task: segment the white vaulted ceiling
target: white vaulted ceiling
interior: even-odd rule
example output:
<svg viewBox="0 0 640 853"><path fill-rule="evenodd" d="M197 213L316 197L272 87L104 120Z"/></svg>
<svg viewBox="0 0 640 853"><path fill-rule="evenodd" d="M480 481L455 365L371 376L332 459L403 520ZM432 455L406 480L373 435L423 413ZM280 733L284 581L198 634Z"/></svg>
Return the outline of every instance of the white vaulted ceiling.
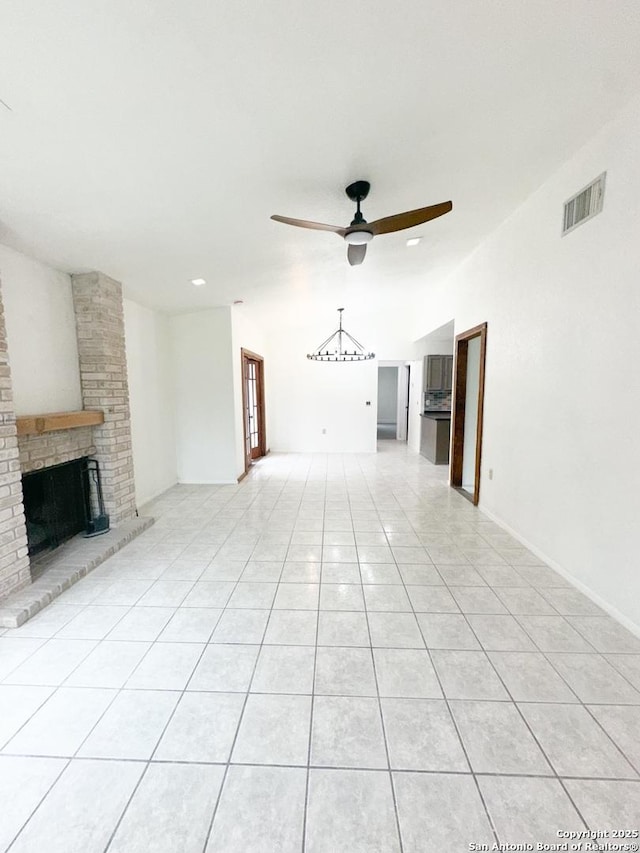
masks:
<svg viewBox="0 0 640 853"><path fill-rule="evenodd" d="M11 109L0 106L0 240L67 271L99 269L124 282L128 296L171 312L229 303L238 297L255 304L304 289L327 294L365 280L371 293L418 281L425 284L460 261L534 189L640 89L640 7L635 0L515 0L404 0L225 2L206 0L4 0L0 12L0 97ZM354 211L342 188L359 177L372 181L372 191L363 208L368 220L452 198L454 213L409 232L375 238L362 267L347 266L345 245L336 235L293 229L268 219L274 213L345 225ZM425 237L417 248L406 249L406 237L414 233ZM208 285L197 290L188 283L193 277L205 277Z"/></svg>

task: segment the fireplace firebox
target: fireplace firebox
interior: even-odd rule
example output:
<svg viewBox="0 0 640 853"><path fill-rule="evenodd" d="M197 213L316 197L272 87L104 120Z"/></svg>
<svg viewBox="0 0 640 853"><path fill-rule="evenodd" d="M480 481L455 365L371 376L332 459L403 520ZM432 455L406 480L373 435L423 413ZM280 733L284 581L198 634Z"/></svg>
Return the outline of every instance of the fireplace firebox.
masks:
<svg viewBox="0 0 640 853"><path fill-rule="evenodd" d="M29 555L33 556L47 550L51 550L80 532L86 531L92 515L91 509L90 486L87 456L86 457L25 474L22 479L24 505Z"/></svg>

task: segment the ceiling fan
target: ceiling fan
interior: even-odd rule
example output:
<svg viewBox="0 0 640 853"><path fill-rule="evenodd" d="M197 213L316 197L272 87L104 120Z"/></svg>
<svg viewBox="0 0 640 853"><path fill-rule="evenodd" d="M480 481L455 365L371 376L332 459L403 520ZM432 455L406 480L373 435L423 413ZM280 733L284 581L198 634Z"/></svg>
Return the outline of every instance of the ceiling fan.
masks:
<svg viewBox="0 0 640 853"><path fill-rule="evenodd" d="M453 206L450 201L390 216L368 223L361 212L360 204L368 195L370 188L370 182L359 180L346 187L345 191L347 195L358 206L355 215L349 226L343 227L275 215L270 216L272 220L299 227L316 230L333 232L344 238L348 245L347 257L350 265L358 265L362 263L366 254L367 244L377 235L395 232L415 226L439 217L451 211Z"/></svg>

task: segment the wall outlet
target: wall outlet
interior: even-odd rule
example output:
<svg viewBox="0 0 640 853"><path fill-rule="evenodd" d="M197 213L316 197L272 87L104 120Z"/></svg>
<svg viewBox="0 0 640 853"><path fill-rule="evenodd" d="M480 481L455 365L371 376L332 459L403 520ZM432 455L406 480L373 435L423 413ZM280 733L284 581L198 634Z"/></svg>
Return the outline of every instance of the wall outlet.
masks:
<svg viewBox="0 0 640 853"><path fill-rule="evenodd" d="M327 431L326 428L322 428L321 433L321 434L325 435Z"/></svg>
<svg viewBox="0 0 640 853"><path fill-rule="evenodd" d="M492 480L493 478L493 470L491 467L488 472L488 476L489 480Z"/></svg>

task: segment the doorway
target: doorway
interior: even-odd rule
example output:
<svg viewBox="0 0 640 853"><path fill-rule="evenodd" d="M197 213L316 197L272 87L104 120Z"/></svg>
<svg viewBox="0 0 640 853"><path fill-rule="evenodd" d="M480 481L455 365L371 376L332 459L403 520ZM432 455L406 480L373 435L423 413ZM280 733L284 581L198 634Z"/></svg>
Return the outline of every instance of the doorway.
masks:
<svg viewBox="0 0 640 853"><path fill-rule="evenodd" d="M398 368L394 366L378 366L378 394L377 417L377 440L395 440L397 436L397 407L398 385Z"/></svg>
<svg viewBox="0 0 640 853"><path fill-rule="evenodd" d="M241 349L242 363L242 379L244 440L245 474L254 460L266 455L266 434L264 396L264 358L247 350Z"/></svg>
<svg viewBox="0 0 640 853"><path fill-rule="evenodd" d="M411 384L411 368L408 363L398 370L401 386L399 396L399 409L401 420L398 430L397 436L399 440L408 441L409 427L409 400Z"/></svg>
<svg viewBox="0 0 640 853"><path fill-rule="evenodd" d="M377 421L377 439L407 441L408 433L409 403L410 373L410 366L401 362L389 362L378 365Z"/></svg>
<svg viewBox="0 0 640 853"><path fill-rule="evenodd" d="M455 389L453 419L453 431L451 473L451 485L476 505L479 503L483 418L487 323L483 323L457 336L455 340Z"/></svg>

